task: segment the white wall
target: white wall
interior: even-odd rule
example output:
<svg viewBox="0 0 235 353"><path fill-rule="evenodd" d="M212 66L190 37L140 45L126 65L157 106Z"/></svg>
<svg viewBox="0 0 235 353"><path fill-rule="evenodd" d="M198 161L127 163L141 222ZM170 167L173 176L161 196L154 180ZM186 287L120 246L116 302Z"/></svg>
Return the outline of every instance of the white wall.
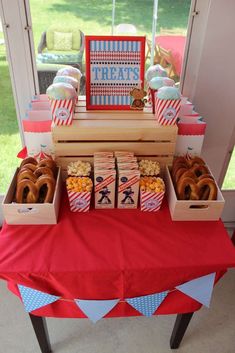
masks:
<svg viewBox="0 0 235 353"><path fill-rule="evenodd" d="M224 166L224 162L228 157L228 152L231 148L233 131L235 124L235 44L235 0L201 0L197 2L200 13L195 19L192 34L192 45L189 55L183 88L184 95L190 97L199 112L205 119L208 124L203 149L203 156L207 161L218 181Z"/></svg>

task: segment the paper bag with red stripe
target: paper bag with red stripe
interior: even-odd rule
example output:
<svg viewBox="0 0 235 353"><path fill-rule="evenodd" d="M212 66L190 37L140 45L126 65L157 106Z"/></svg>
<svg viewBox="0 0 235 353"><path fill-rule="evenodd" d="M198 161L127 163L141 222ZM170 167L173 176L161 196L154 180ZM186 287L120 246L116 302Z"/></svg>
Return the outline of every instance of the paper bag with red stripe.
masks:
<svg viewBox="0 0 235 353"><path fill-rule="evenodd" d="M96 209L103 208L114 208L115 206L115 192L116 174L116 170L112 169L108 170L103 169L99 169L95 167L94 175L95 193L95 207Z"/></svg>
<svg viewBox="0 0 235 353"><path fill-rule="evenodd" d="M118 181L118 208L137 208L138 204L139 188L140 174L139 170L119 170Z"/></svg>
<svg viewBox="0 0 235 353"><path fill-rule="evenodd" d="M74 115L75 99L73 98L70 99L52 100L51 101L51 105L52 119L55 124L60 126L63 125L71 125L72 123L73 117Z"/></svg>
<svg viewBox="0 0 235 353"><path fill-rule="evenodd" d="M76 192L68 191L68 195L70 206L71 211L74 212L85 212L89 211L90 208L91 192Z"/></svg>
<svg viewBox="0 0 235 353"><path fill-rule="evenodd" d="M154 193L152 192L141 191L140 195L141 211L153 212L158 211L161 207L162 202L165 193L163 192Z"/></svg>
<svg viewBox="0 0 235 353"><path fill-rule="evenodd" d="M168 125L175 125L179 114L181 103L181 99L160 99L156 97L156 106L155 113L158 123L165 126Z"/></svg>

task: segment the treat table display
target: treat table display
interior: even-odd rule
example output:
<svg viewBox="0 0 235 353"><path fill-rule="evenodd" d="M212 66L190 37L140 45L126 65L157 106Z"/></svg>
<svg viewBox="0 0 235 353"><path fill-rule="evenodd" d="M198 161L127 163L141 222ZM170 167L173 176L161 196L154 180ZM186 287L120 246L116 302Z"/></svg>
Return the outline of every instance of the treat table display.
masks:
<svg viewBox="0 0 235 353"><path fill-rule="evenodd" d="M158 213L143 213L139 210L92 210L88 213L78 214L69 211L69 204L65 193L63 193L58 225L24 226L4 225L0 235L0 277L8 281L9 289L19 296L17 283L52 295L60 296L60 300L36 310L30 314L43 352L49 351L46 340L46 336L39 338L40 334L38 330L43 329L43 320L36 316L53 317L82 318L86 317L74 302L74 298L80 298L90 300L105 300L119 298L120 302L104 317L136 316L141 314L123 299L159 293L165 290L170 291L155 313L156 315L167 314L179 314L171 343L172 348L178 347L193 312L201 308L200 303L179 291L175 287L193 279L215 272L217 281L227 268L235 266L235 251L221 221L203 222L172 222L166 201Z"/></svg>

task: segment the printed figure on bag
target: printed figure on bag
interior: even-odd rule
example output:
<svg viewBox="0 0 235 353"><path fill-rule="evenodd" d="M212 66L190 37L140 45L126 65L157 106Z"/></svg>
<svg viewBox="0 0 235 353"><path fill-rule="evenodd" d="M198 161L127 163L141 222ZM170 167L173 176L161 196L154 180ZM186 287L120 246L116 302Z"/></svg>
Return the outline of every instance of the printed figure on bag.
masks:
<svg viewBox="0 0 235 353"><path fill-rule="evenodd" d="M134 201L131 195L134 195L134 192L131 187L129 187L123 191L123 193L125 196L123 200L120 202L123 204L134 204Z"/></svg>
<svg viewBox="0 0 235 353"><path fill-rule="evenodd" d="M101 198L98 200L98 204L111 204L111 201L108 196L111 192L107 187L108 186L104 186L100 192L99 190L99 194L101 194Z"/></svg>

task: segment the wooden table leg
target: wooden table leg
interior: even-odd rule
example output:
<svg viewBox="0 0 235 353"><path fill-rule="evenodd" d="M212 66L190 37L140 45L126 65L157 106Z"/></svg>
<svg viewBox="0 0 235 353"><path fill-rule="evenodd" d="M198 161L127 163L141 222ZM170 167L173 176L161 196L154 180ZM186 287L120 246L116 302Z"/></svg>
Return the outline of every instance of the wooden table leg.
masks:
<svg viewBox="0 0 235 353"><path fill-rule="evenodd" d="M31 321L33 327L40 347L42 353L50 353L52 352L51 349L48 332L47 327L46 320L44 317L40 317L29 314Z"/></svg>
<svg viewBox="0 0 235 353"><path fill-rule="evenodd" d="M175 349L179 348L181 342L185 333L189 323L193 315L193 312L189 313L183 314L178 314L176 318L175 324L173 329L170 341L170 345L171 349Z"/></svg>

